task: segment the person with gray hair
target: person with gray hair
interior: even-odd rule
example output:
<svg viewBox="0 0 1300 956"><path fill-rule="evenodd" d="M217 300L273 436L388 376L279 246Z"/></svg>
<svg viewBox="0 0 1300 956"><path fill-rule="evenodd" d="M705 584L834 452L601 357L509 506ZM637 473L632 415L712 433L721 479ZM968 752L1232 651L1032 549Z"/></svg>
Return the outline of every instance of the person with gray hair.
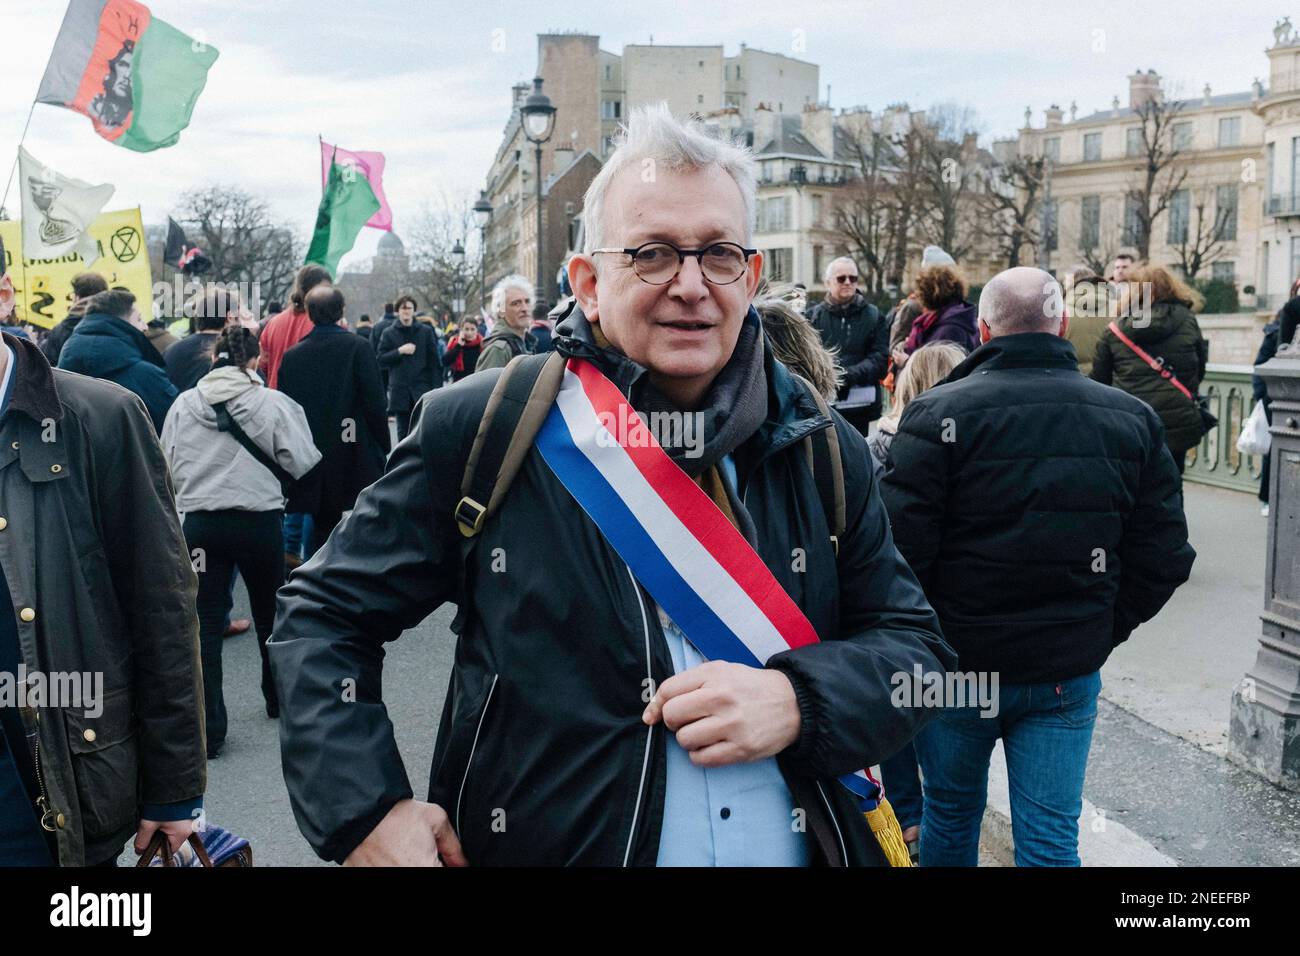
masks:
<svg viewBox="0 0 1300 956"><path fill-rule="evenodd" d="M516 356L535 352L536 338L528 331L531 320L533 285L520 274L511 274L501 279L491 291L491 307L494 323L491 333L484 338L475 371L504 367Z"/></svg>
<svg viewBox="0 0 1300 956"><path fill-rule="evenodd" d="M893 442L881 490L899 546L939 614L945 634L975 686L992 687L992 701L946 700L943 719L928 724L913 741L924 779L920 855L922 866L975 866L990 754L999 737L1005 743L1016 863L1023 866L1078 866L1078 819L1103 665L1113 649L1154 616L1189 575L1196 554L1188 542L1177 469L1164 441L1164 426L1148 404L1080 375L1057 280L1042 270L1020 267L1002 272L987 283L979 300L979 346L938 385L906 404Z"/></svg>
<svg viewBox="0 0 1300 956"><path fill-rule="evenodd" d="M280 692L285 781L300 828L320 855L355 865L888 865L858 797L835 778L900 750L935 711L894 704L891 674L944 671L956 662L920 589L895 547L861 436L773 356L754 305L763 257L752 247L754 162L749 152L660 107L632 111L624 139L592 182L586 201L587 245L568 265L575 302L555 330L556 355L527 355L424 396L414 428L323 549L284 585L270 653ZM457 603L457 648L426 798L414 799L381 695L383 646L449 600ZM687 511L755 575L726 589L727 609L774 594L794 621L806 617L808 643L746 657L712 643L700 624L723 601L705 579L719 568L681 522ZM655 574L650 552L626 548L628 530L667 542L681 574ZM636 485L639 463L655 468L656 480ZM731 633L740 644L753 637L739 622ZM351 701L337 689L350 678L358 693ZM822 497L840 475L842 497Z"/></svg>
<svg viewBox="0 0 1300 956"><path fill-rule="evenodd" d="M836 395L836 408L864 437L868 434L870 422L879 418L882 406L881 381L887 372L889 359L889 325L879 311L858 289L859 271L853 259L845 256L832 260L826 267L823 278L826 286L825 298L810 311L809 318L826 347L836 352L843 370L842 382Z"/></svg>

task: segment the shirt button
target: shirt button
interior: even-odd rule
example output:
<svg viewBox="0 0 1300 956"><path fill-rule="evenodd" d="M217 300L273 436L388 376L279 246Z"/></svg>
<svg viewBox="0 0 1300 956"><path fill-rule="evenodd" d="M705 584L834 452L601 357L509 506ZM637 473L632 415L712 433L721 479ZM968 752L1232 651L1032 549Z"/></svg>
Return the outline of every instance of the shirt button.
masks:
<svg viewBox="0 0 1300 956"><path fill-rule="evenodd" d="M15 440L11 444L11 448L15 450L19 449L19 442Z"/></svg>
<svg viewBox="0 0 1300 956"><path fill-rule="evenodd" d="M55 820L56 826L60 829L64 829L66 822L66 816L62 813L58 813Z"/></svg>
<svg viewBox="0 0 1300 956"><path fill-rule="evenodd" d="M94 729L88 728L83 731L83 737L86 742L95 742L97 735Z"/></svg>
<svg viewBox="0 0 1300 956"><path fill-rule="evenodd" d="M51 466L51 472L56 474L62 472L62 466L59 464L55 464Z"/></svg>
<svg viewBox="0 0 1300 956"><path fill-rule="evenodd" d="M0 517L0 531L6 530L7 526L7 519L3 517Z"/></svg>
<svg viewBox="0 0 1300 956"><path fill-rule="evenodd" d="M720 815L723 820L725 820L729 818L731 814L731 810L727 807L723 807L720 812Z"/></svg>
<svg viewBox="0 0 1300 956"><path fill-rule="evenodd" d="M36 612L31 607L26 607L21 609L19 616L22 621L30 623L36 618Z"/></svg>

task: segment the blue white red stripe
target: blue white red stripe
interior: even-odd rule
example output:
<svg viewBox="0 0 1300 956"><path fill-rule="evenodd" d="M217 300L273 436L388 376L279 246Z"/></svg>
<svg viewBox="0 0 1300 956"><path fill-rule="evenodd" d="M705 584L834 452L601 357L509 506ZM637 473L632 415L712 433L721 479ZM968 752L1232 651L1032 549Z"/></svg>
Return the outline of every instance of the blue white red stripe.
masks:
<svg viewBox="0 0 1300 956"><path fill-rule="evenodd" d="M589 361L569 359L558 396L537 438L537 447L548 464L644 586L699 651L708 658L761 667L772 655L819 641L814 628L753 549L706 493L667 455L615 386ZM870 809L879 795L879 786L865 770L839 778ZM627 433L616 436L606 425L620 422Z"/></svg>

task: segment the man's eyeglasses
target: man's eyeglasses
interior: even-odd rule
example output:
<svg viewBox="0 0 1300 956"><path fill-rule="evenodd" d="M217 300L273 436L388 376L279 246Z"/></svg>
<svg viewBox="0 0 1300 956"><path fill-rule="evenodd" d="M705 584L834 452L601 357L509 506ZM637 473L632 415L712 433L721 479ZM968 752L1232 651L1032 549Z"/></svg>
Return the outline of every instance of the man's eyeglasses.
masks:
<svg viewBox="0 0 1300 956"><path fill-rule="evenodd" d="M687 257L696 257L705 280L715 285L727 285L735 282L745 274L749 257L758 253L756 249L748 249L731 242L714 243L700 249L680 249L669 243L656 241L629 248L606 248L593 250L593 254L621 254L629 256L634 273L644 282L654 285L668 284L676 278Z"/></svg>
<svg viewBox="0 0 1300 956"><path fill-rule="evenodd" d="M858 275L842 275L835 277L835 282L840 283L848 283L852 284L858 281Z"/></svg>

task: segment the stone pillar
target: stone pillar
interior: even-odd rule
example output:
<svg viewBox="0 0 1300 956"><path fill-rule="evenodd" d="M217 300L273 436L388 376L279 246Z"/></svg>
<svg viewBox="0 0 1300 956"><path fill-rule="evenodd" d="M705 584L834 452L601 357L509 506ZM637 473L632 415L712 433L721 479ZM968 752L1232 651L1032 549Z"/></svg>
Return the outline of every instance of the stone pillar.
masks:
<svg viewBox="0 0 1300 956"><path fill-rule="evenodd" d="M1268 529L1264 610L1256 662L1233 692L1230 719L1230 749L1232 758L1278 785L1300 791L1300 345L1289 343L1281 346L1276 357L1256 370L1266 382L1271 402L1272 423L1270 509Z"/></svg>

